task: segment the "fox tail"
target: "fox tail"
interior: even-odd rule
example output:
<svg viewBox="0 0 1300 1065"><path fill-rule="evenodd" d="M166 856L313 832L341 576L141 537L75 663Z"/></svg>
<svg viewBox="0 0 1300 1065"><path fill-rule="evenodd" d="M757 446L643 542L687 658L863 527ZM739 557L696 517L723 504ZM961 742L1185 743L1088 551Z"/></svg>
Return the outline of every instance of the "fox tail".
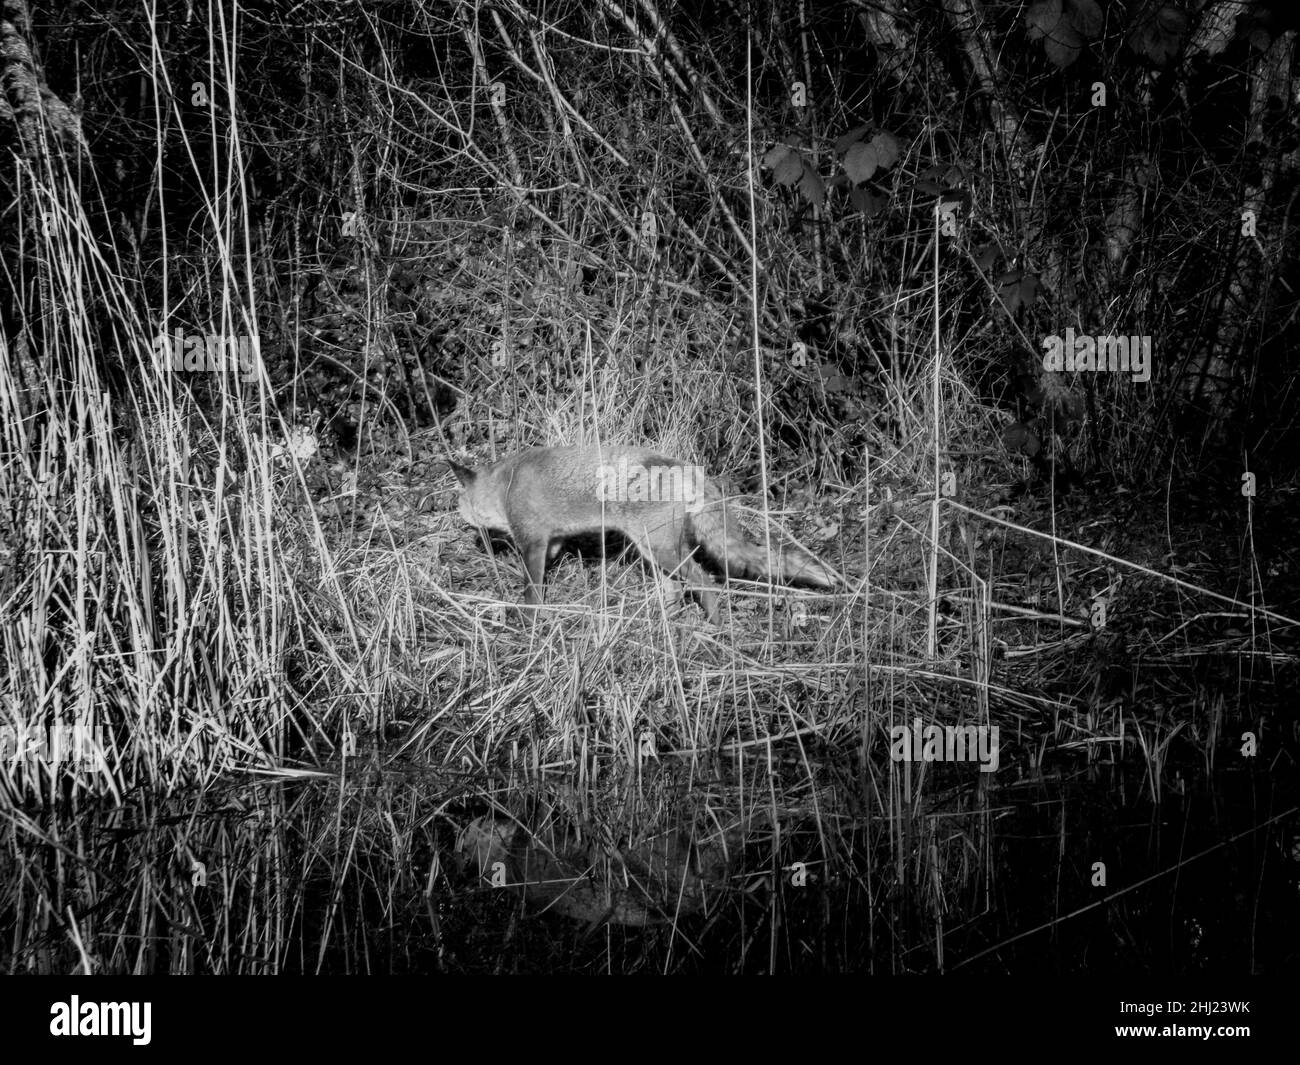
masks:
<svg viewBox="0 0 1300 1065"><path fill-rule="evenodd" d="M769 579L780 583L809 585L826 589L837 587L843 583L842 578L834 571L807 552L793 545L778 547L774 542L770 556L765 547L752 541L721 499L712 499L688 512L689 533L692 541L730 578Z"/></svg>

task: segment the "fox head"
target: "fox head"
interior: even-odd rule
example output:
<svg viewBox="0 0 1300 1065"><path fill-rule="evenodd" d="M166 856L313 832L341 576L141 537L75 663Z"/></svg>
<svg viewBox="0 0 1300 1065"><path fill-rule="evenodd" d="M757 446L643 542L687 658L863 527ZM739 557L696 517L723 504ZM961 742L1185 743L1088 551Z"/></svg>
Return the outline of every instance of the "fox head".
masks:
<svg viewBox="0 0 1300 1065"><path fill-rule="evenodd" d="M449 466L456 475L462 487L459 503L459 514L470 525L508 531L509 525L504 512L504 500L492 468L473 469L450 461Z"/></svg>

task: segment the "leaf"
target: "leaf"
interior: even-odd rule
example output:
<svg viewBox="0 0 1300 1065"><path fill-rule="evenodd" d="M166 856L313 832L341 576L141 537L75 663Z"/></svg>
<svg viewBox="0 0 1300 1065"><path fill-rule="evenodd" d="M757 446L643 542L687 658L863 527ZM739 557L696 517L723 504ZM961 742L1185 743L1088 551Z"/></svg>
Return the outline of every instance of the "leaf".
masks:
<svg viewBox="0 0 1300 1065"><path fill-rule="evenodd" d="M1031 304L1036 300L1040 286L1040 280L1036 274L1026 273L1021 280L1021 297L1026 305Z"/></svg>
<svg viewBox="0 0 1300 1065"><path fill-rule="evenodd" d="M805 169L804 160L798 152L789 151L780 160L774 168L774 179L778 184L788 187L799 181Z"/></svg>
<svg viewBox="0 0 1300 1065"><path fill-rule="evenodd" d="M850 190L849 199L853 207L868 217L874 217L882 212L888 204L888 196L870 188L856 187Z"/></svg>
<svg viewBox="0 0 1300 1065"><path fill-rule="evenodd" d="M892 134L882 131L873 137L870 143L877 153L877 164L880 169L888 169L896 163L900 154L900 146L898 140Z"/></svg>
<svg viewBox="0 0 1300 1065"><path fill-rule="evenodd" d="M1147 58L1159 66L1166 66L1181 50L1188 27L1187 17L1181 10L1168 6L1161 6L1142 20L1130 35L1127 42L1131 50Z"/></svg>
<svg viewBox="0 0 1300 1065"><path fill-rule="evenodd" d="M1024 454L1032 458L1040 451L1041 443L1037 435L1032 430L1022 423L1017 421L1009 425L1003 430L1002 437L1005 446L1011 451Z"/></svg>
<svg viewBox="0 0 1300 1065"><path fill-rule="evenodd" d="M946 179L946 168L939 165L932 165L921 171L914 187L924 195L933 196L941 195L948 183Z"/></svg>
<svg viewBox="0 0 1300 1065"><path fill-rule="evenodd" d="M1094 40L1100 35L1103 24L1103 15L1100 7L1096 0L1069 0L1066 11L1070 13L1075 27L1082 37L1088 40Z"/></svg>
<svg viewBox="0 0 1300 1065"><path fill-rule="evenodd" d="M1047 38L1056 33L1063 16L1063 0L1040 0L1028 9L1025 16L1027 35L1031 41Z"/></svg>
<svg viewBox="0 0 1300 1065"><path fill-rule="evenodd" d="M884 131L878 133L867 142L858 141L850 145L845 152L843 163L844 170L854 184L860 184L871 179L878 170L888 169L896 163L900 153L899 141L892 134Z"/></svg>
<svg viewBox="0 0 1300 1065"><path fill-rule="evenodd" d="M862 125L843 134L835 140L834 150L837 155L845 153L854 144L860 141L871 126Z"/></svg>
<svg viewBox="0 0 1300 1065"><path fill-rule="evenodd" d="M1001 253L1001 247L996 243L990 243L975 252L974 259L976 266L984 273L990 272Z"/></svg>
<svg viewBox="0 0 1300 1065"><path fill-rule="evenodd" d="M858 391L858 385L855 378L844 374L837 374L832 376L825 381L826 391L830 393L850 394Z"/></svg>
<svg viewBox="0 0 1300 1065"><path fill-rule="evenodd" d="M825 186L820 175L812 167L805 167L799 182L799 189L805 200L814 206L819 207L825 202Z"/></svg>
<svg viewBox="0 0 1300 1065"><path fill-rule="evenodd" d="M1017 270L1004 272L997 280L998 295L1010 313L1014 315L1017 311L1033 302L1037 295L1038 279L1036 275Z"/></svg>
<svg viewBox="0 0 1300 1065"><path fill-rule="evenodd" d="M850 147L844 157L843 166L845 171L854 184L860 184L870 179L879 167L878 154L873 146L859 142Z"/></svg>
<svg viewBox="0 0 1300 1065"><path fill-rule="evenodd" d="M790 154L790 149L785 144L777 144L768 150L764 155L760 164L765 168L770 169L775 169L784 158Z"/></svg>
<svg viewBox="0 0 1300 1065"><path fill-rule="evenodd" d="M1047 58L1059 69L1063 69L1077 60L1088 40L1097 38L1102 26L1102 14L1096 0L1041 0L1030 7L1026 14L1027 34L1030 40L1042 40Z"/></svg>

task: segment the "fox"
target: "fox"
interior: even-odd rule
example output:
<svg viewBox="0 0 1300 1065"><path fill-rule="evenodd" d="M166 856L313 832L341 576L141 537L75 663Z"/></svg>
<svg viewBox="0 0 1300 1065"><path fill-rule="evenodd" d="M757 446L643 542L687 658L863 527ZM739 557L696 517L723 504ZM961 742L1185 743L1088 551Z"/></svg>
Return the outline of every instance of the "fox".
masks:
<svg viewBox="0 0 1300 1065"><path fill-rule="evenodd" d="M569 540L616 532L651 564L687 583L710 623L717 625L719 614L716 586L704 566L709 564L726 578L745 577L831 589L843 582L837 573L807 552L793 546L769 549L750 540L733 513L722 490L699 469L642 447L616 444L538 447L522 451L480 468L448 462L460 482L459 515L473 527L508 534L522 557L526 578L524 604L534 608L543 602L546 570Z"/></svg>

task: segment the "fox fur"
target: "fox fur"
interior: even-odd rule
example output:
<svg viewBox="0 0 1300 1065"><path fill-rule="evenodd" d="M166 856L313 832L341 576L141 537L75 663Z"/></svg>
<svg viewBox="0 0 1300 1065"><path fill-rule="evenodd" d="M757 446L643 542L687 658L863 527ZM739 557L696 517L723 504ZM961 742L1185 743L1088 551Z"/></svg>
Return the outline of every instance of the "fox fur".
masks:
<svg viewBox="0 0 1300 1065"><path fill-rule="evenodd" d="M532 448L476 470L449 462L462 486L458 512L472 526L509 534L523 558L526 575L525 604L541 604L546 569L570 538L616 532L662 570L687 582L712 623L719 619L716 588L701 562L707 562L727 577L747 577L831 588L842 582L835 572L798 547L767 549L748 538L719 487L695 468L645 448L619 445Z"/></svg>

